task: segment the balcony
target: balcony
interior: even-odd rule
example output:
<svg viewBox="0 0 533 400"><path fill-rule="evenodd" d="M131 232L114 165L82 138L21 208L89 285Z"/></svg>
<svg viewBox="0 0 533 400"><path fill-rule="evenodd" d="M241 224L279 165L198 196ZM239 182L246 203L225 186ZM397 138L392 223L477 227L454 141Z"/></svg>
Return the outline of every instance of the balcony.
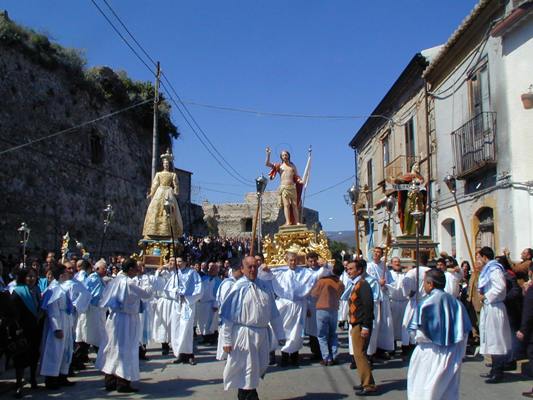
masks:
<svg viewBox="0 0 533 400"><path fill-rule="evenodd" d="M481 112L458 129L452 133L453 146L457 177L462 178L475 173L487 167L496 165L496 145L495 141L496 131L496 112Z"/></svg>
<svg viewBox="0 0 533 400"><path fill-rule="evenodd" d="M413 165L416 161L419 161L417 156L412 156L400 155L393 160L384 167L384 177L385 181L389 183L393 183L396 178L403 176L410 172Z"/></svg>

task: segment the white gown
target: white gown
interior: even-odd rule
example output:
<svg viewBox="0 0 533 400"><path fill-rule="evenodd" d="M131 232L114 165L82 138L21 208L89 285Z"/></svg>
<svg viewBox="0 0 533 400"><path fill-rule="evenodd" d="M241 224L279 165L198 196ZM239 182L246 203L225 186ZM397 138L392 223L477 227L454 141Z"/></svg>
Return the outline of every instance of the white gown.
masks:
<svg viewBox="0 0 533 400"><path fill-rule="evenodd" d="M105 374L114 375L128 381L136 381L140 379L139 366L139 347L140 323L139 312L141 299L147 299L151 298L151 292L143 289L136 285L134 281L121 271L117 276L107 287L102 297L100 305L109 308L110 312L105 328L106 332L106 343L100 346L96 361L94 366Z"/></svg>
<svg viewBox="0 0 533 400"><path fill-rule="evenodd" d="M339 303L338 321L347 321L348 319L348 301L344 300L340 300ZM341 281L344 285L346 287L349 279L348 274L344 271L341 276Z"/></svg>
<svg viewBox="0 0 533 400"><path fill-rule="evenodd" d="M219 309L221 305L229 293L231 289L236 281L234 278L227 278L221 283L217 292L217 305ZM219 334L218 338L217 347L216 360L223 360L227 359L227 353L224 352L223 347L223 335ZM223 325L221 323L219 333L223 331Z"/></svg>
<svg viewBox="0 0 533 400"><path fill-rule="evenodd" d="M367 354L372 355L378 348L383 350L392 351L395 349L394 340L394 331L390 297L387 284L381 288L381 294L378 302L374 304L374 319L374 325L369 344ZM383 278L383 273L384 267L383 263L377 264L373 262L369 262L367 266L367 274L378 281ZM385 280L386 284L392 283L392 279L388 270L385 270Z"/></svg>
<svg viewBox="0 0 533 400"><path fill-rule="evenodd" d="M50 283L47 289L43 294L43 302L42 307L46 310L47 316L45 320L41 349L40 370L40 374L44 376L56 377L60 375L67 375L72 358L74 341L73 336L73 319L72 317L73 307L68 298L67 290L55 280ZM59 339L55 337L54 332L60 329L63 333L63 338Z"/></svg>
<svg viewBox="0 0 533 400"><path fill-rule="evenodd" d="M307 298L318 278L329 273L329 266L323 267L316 271L303 267L299 266L292 270L287 267L279 267L271 269L269 273L260 272L259 278L272 281L273 290L277 297L276 304L282 319L286 339L286 343L281 349L282 352L291 353L298 352L303 346L303 338L307 308Z"/></svg>
<svg viewBox="0 0 533 400"><path fill-rule="evenodd" d="M405 297L409 299L407 304L405 310L402 322L402 335L401 333L402 346L408 346L415 343L414 337L408 332L408 327L415 313L416 307L416 294L410 295L417 292L416 283L416 267L406 272L405 276L402 282L402 290ZM424 266L419 266L419 280L418 295L419 301L426 296L423 285L426 271L431 268Z"/></svg>
<svg viewBox="0 0 533 400"><path fill-rule="evenodd" d="M506 296L506 283L504 273L500 270L493 270L490 274L490 280L485 290L485 297L481 311L479 324L480 330L480 353L486 355L503 355L508 353L511 348L511 331L506 309L503 302Z"/></svg>
<svg viewBox="0 0 533 400"><path fill-rule="evenodd" d="M407 297L404 294L402 288L402 283L405 277L405 273L392 270L391 274L393 281L389 286L388 284L391 301L391 310L393 322L394 334L394 339L399 341L402 340L402 324L405 311L408 301Z"/></svg>
<svg viewBox="0 0 533 400"><path fill-rule="evenodd" d="M216 292L220 283L220 278L216 277L211 278L204 276L202 280L202 296L196 305L197 319L198 323L197 327L201 335L209 335L214 333L218 328L218 311L213 310L216 306Z"/></svg>
<svg viewBox="0 0 533 400"><path fill-rule="evenodd" d="M171 315L171 344L174 356L178 357L182 354L193 354L193 332L195 313L195 306L202 294L201 276L195 270L189 267L186 267L177 271L177 285L174 289L166 291L168 295L175 296L176 300L172 302Z"/></svg>
<svg viewBox="0 0 533 400"><path fill-rule="evenodd" d="M457 400L459 397L460 373L463 359L466 350L467 338L460 342L449 346L440 346L435 344L430 341L418 330L415 339L418 344L411 357L408 370L408 379L407 396L409 400Z"/></svg>
<svg viewBox="0 0 533 400"><path fill-rule="evenodd" d="M279 315L276 311L272 294L253 284L245 293L238 311L234 310L224 323L222 333L224 340L224 345L231 345L233 348L228 357L223 374L224 389L254 389L258 387L260 378L265 374L268 367L271 337L270 322L277 337L283 338L284 333ZM236 288L237 284L234 284L232 290Z"/></svg>
<svg viewBox="0 0 533 400"><path fill-rule="evenodd" d="M169 278L174 277L174 271L170 272L166 270L161 271L156 271L155 276L154 289L155 291L153 323L153 338L156 342L163 343L170 343L171 339L171 318L172 306L174 299L169 297L168 292L165 292L165 288L172 290L177 283L173 281Z"/></svg>

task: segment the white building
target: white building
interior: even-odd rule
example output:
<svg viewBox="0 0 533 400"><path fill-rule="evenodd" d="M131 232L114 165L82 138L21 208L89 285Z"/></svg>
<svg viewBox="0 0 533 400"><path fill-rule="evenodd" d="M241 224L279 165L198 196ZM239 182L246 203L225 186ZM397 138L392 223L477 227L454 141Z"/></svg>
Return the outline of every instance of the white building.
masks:
<svg viewBox="0 0 533 400"><path fill-rule="evenodd" d="M446 175L451 174L457 177L457 198L464 218L466 235L472 251L481 246L490 246L497 252L507 246L516 260L522 249L533 245L533 109L525 109L520 98L533 83L533 1L511 1L505 2L481 0L474 9L453 34L423 75L428 85L430 106L430 134L433 139L436 156L436 169L433 173L432 237L441 244L441 249L456 254L459 261L470 259L468 250L453 197L443 181Z"/></svg>

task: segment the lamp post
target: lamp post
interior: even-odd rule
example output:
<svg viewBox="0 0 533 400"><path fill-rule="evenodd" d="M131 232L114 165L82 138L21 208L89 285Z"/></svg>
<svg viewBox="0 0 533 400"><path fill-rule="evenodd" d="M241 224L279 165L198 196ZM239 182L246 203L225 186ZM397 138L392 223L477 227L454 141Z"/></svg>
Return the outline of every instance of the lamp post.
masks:
<svg viewBox="0 0 533 400"><path fill-rule="evenodd" d="M22 260L24 266L26 266L26 248L29 238L31 230L25 222L22 222L20 226L17 230L20 234L21 236L21 240L20 242L22 246L23 255Z"/></svg>
<svg viewBox="0 0 533 400"><path fill-rule="evenodd" d="M373 220L371 219L370 210L372 199L372 193L369 188L368 184L366 184L365 183L363 192L365 196L368 222L369 230L369 240L367 244L367 256L370 258L369 254L370 250L370 242L373 241Z"/></svg>
<svg viewBox="0 0 533 400"><path fill-rule="evenodd" d="M359 198L360 192L359 188L354 184L347 191L349 199L350 199L352 207L352 212L354 216L356 246L355 253L358 259L359 257L360 251L359 228L359 224L357 210L357 203Z"/></svg>
<svg viewBox="0 0 533 400"><path fill-rule="evenodd" d="M256 187L257 204L255 216L252 231L251 255L255 255L256 245L257 247L257 253L261 253L262 227L262 197L265 190L268 182L267 178L263 174L255 179ZM255 244L257 239L257 245Z"/></svg>
<svg viewBox="0 0 533 400"><path fill-rule="evenodd" d="M419 269L420 265L420 223L425 213L419 209L418 201L416 201L416 205L415 210L410 213L413 218L415 222L416 234L416 296L416 301L418 305L420 281ZM410 188L410 191L415 193L418 195L420 191L420 184L414 181L413 182Z"/></svg>
<svg viewBox="0 0 533 400"><path fill-rule="evenodd" d="M103 234L101 240L99 249L98 258L99 260L102 256L102 252L106 233L109 225L113 216L114 212L112 207L109 203L103 211L104 215L104 223Z"/></svg>

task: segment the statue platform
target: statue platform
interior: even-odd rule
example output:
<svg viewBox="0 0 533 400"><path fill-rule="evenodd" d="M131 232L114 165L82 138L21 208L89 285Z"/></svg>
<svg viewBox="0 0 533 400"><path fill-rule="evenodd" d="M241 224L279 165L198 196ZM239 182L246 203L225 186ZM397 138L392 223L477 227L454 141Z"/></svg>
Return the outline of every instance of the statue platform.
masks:
<svg viewBox="0 0 533 400"><path fill-rule="evenodd" d="M287 252L295 252L299 257L303 257L310 252L316 252L323 260L331 260L332 256L328 245L328 241L326 235L323 231L319 233L308 229L306 225L302 224L296 225L287 225L280 227L278 233L272 238L269 234L264 238L262 243L263 247L263 253L265 257L265 263L270 267L274 267L286 265L285 256Z"/></svg>
<svg viewBox="0 0 533 400"><path fill-rule="evenodd" d="M183 245L175 239L173 247L171 238L163 238L161 239L142 239L137 243L141 249L142 257L139 257L144 263L146 267L156 268L164 264L165 260L169 257L181 256L183 249ZM174 255L174 248L176 253Z"/></svg>
<svg viewBox="0 0 533 400"><path fill-rule="evenodd" d="M416 264L416 236L412 235L398 236L392 243L389 258L394 257L399 257L403 266L410 266ZM428 254L430 259L435 258L439 243L435 242L428 236L419 236L419 245L420 253Z"/></svg>

